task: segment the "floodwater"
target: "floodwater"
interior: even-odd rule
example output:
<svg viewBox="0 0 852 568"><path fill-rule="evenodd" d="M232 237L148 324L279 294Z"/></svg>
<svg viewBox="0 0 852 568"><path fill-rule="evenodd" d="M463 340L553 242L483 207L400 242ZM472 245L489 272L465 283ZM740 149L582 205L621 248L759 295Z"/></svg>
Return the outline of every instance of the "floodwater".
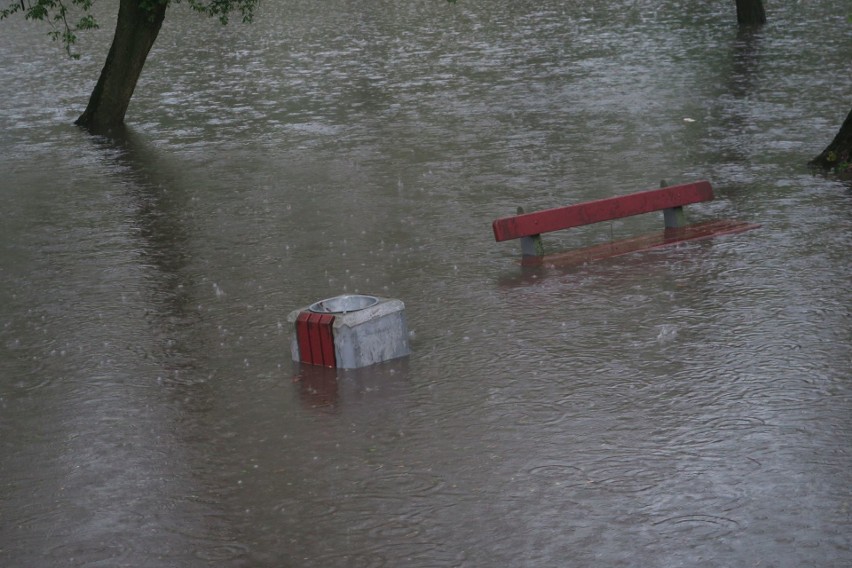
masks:
<svg viewBox="0 0 852 568"><path fill-rule="evenodd" d="M769 24L758 32L737 31L733 3L668 1L364 1L262 2L255 24L221 27L173 5L130 106L127 134L118 140L92 138L70 124L84 106L111 39L111 14L103 13L103 28L81 39L82 59L69 62L41 27L17 19L0 25L0 566L275 567L483 566L842 567L852 565L852 190L848 184L813 175L803 165L829 142L850 109L852 34L846 1L769 2ZM737 219L763 224L756 231L575 267L520 271L517 243L494 243L489 222L522 206L532 210L658 187L661 178L673 183L708 178L717 190L716 201L687 207L692 220ZM413 353L404 359L352 372L297 367L289 360L289 311L344 291L390 296L405 301ZM650 215L546 237L546 247L556 250L659 229L660 217Z"/></svg>

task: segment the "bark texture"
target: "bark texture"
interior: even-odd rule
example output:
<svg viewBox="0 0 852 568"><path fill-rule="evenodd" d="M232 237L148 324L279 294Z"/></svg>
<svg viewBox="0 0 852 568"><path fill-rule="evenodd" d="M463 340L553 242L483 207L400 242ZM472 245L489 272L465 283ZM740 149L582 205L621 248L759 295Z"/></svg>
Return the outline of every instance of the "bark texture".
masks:
<svg viewBox="0 0 852 568"><path fill-rule="evenodd" d="M144 0L120 0L119 11L114 38L104 66L85 110L74 123L96 134L106 134L123 126L126 112L149 52L157 37L164 19L168 3L166 0L144 2Z"/></svg>
<svg viewBox="0 0 852 568"><path fill-rule="evenodd" d="M833 140L825 150L815 158L809 162L810 166L816 167L828 170L835 169L841 170L844 173L848 173L852 168L852 110L850 110L838 133Z"/></svg>
<svg viewBox="0 0 852 568"><path fill-rule="evenodd" d="M741 25L761 25L766 23L766 16L762 0L736 0L737 16L738 23Z"/></svg>

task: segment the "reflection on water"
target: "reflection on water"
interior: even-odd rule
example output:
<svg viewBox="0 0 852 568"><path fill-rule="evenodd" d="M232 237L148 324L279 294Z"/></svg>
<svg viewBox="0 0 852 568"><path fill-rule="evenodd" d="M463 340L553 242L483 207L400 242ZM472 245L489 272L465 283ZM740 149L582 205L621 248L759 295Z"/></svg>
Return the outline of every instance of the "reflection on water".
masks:
<svg viewBox="0 0 852 568"><path fill-rule="evenodd" d="M585 2L580 6L548 2L378 3L264 3L255 25L218 28L175 7L149 62L129 114L129 130L116 140L94 139L69 126L101 66L110 26L90 38L93 55L68 64L37 31L18 22L0 22L0 161L3 204L0 243L0 564L12 566L474 566L625 565L630 566L849 565L850 551L850 227L849 187L808 174L804 164L829 141L848 107L848 25L831 3L776 5L760 31L737 31L733 6L672 2ZM531 210L655 187L661 178L676 182L707 177L717 190L717 201L688 207L692 220L736 218L763 223L759 231L568 268L519 268L515 243L494 243L488 225L521 205ZM406 301L413 353L407 359L347 372L291 363L286 315L293 309L343 292L398 297ZM548 248L573 247L658 229L660 219L650 215L548 236Z"/></svg>

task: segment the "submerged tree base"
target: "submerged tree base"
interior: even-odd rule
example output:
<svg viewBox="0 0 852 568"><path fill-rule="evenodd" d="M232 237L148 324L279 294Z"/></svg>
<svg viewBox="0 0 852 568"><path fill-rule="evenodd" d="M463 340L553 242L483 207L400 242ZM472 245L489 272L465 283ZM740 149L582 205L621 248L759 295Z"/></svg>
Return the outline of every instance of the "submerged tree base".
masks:
<svg viewBox="0 0 852 568"><path fill-rule="evenodd" d="M760 26L766 23L766 16L762 0L736 0L737 15L738 23L745 26Z"/></svg>
<svg viewBox="0 0 852 568"><path fill-rule="evenodd" d="M813 168L820 169L826 171L832 171L844 178L852 178L852 109L850 111L838 133L830 144L816 157L807 164Z"/></svg>
<svg viewBox="0 0 852 568"><path fill-rule="evenodd" d="M93 91L86 109L74 123L96 134L107 134L123 126L125 114L148 54L158 35L168 6L167 2L153 3L146 3L141 0L121 0L114 39L99 79Z"/></svg>

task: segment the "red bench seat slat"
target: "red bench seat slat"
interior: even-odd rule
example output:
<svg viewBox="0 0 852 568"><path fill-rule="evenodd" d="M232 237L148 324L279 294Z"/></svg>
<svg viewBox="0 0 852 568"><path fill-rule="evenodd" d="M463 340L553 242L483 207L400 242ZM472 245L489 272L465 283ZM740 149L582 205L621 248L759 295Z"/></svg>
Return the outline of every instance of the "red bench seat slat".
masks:
<svg viewBox="0 0 852 568"><path fill-rule="evenodd" d="M645 251L676 244L743 232L761 227L760 225L742 221L716 220L696 224L681 228L673 228L655 233L590 246L583 248L560 252L541 257L524 257L520 263L525 266L533 266L544 265L566 267L642 251Z"/></svg>
<svg viewBox="0 0 852 568"><path fill-rule="evenodd" d="M495 220L492 225L496 241L502 241L545 233L609 220L627 217L690 204L712 200L714 196L710 183L705 180L692 183L684 184L598 200Z"/></svg>

